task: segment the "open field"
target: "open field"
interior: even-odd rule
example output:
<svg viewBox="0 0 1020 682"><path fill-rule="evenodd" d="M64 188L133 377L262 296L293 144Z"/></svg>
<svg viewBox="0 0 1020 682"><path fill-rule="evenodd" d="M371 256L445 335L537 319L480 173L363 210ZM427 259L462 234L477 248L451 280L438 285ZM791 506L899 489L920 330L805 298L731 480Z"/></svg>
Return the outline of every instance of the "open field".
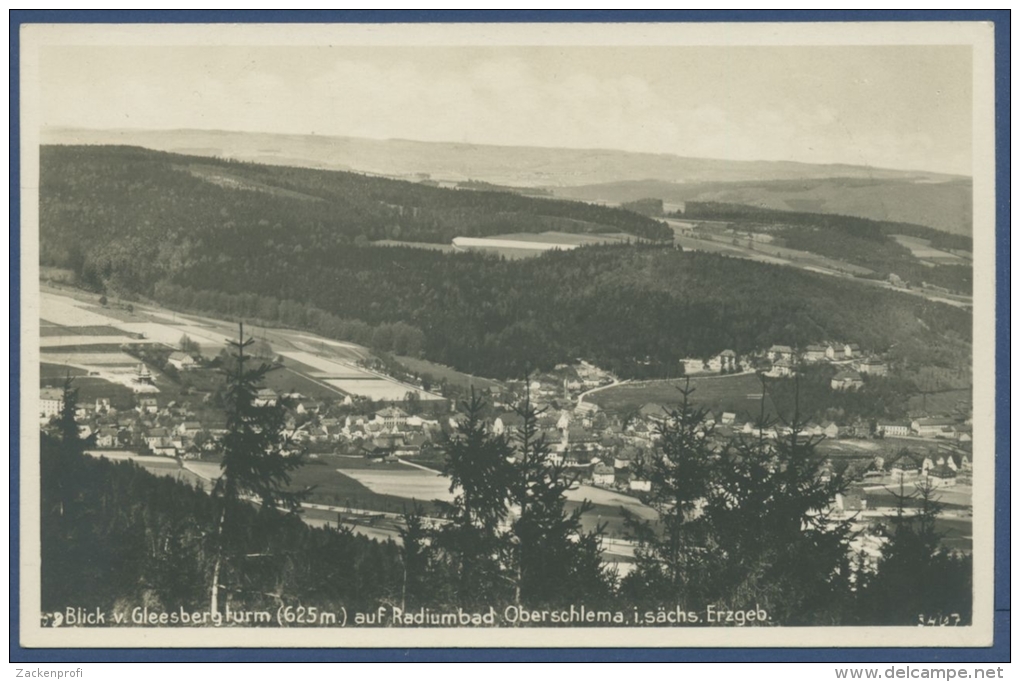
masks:
<svg viewBox="0 0 1020 682"><path fill-rule="evenodd" d="M131 343L143 343L147 341L124 335L97 336L93 335L68 335L64 336L44 335L40 340L40 348L47 348L59 347L64 348L70 347L111 346L116 348L121 345Z"/></svg>
<svg viewBox="0 0 1020 682"><path fill-rule="evenodd" d="M716 411L721 410L730 411L755 417L759 415L761 407L762 384L754 373L720 376L690 378L690 387L695 390L690 397L697 406ZM678 404L682 398L678 388L684 385L684 379L634 382L617 385L591 394L585 401L598 404L603 409L622 415L639 409L646 403L656 403L668 406ZM765 409L768 414L775 414L775 409L770 398L766 396Z"/></svg>
<svg viewBox="0 0 1020 682"><path fill-rule="evenodd" d="M721 235L716 239L703 239L675 233L673 243L687 250L720 253L765 263L796 266L805 269L826 274L863 275L865 276L875 274L870 269L850 263L829 258L808 252L762 243L755 243L753 248L748 247L745 239L736 244Z"/></svg>
<svg viewBox="0 0 1020 682"><path fill-rule="evenodd" d="M105 337L122 335L122 331L112 326L103 325L97 326L62 326L51 323L50 325L41 328L40 332L40 336L44 338L57 336L61 336L65 337L70 336L77 337L90 336Z"/></svg>
<svg viewBox="0 0 1020 682"><path fill-rule="evenodd" d="M538 233L513 233L488 236L481 239L512 241L540 244L591 245L607 243L634 242L642 240L634 236L622 233L571 233L555 231L549 231Z"/></svg>
<svg viewBox="0 0 1020 682"><path fill-rule="evenodd" d="M326 379L326 383L352 395L365 397L375 401L398 402L403 401L409 391L421 391L412 387L402 385L382 379ZM426 394L422 399L430 399L431 394Z"/></svg>
<svg viewBox="0 0 1020 682"><path fill-rule="evenodd" d="M40 297L40 318L60 326L119 326L116 319L102 313L102 308L64 296L60 296L43 291Z"/></svg>
<svg viewBox="0 0 1020 682"><path fill-rule="evenodd" d="M586 499L594 504L605 508L616 509L623 507L634 513L638 518L651 519L656 518L656 513L650 508L641 503L638 499L620 492L609 490L588 485L580 485L566 492L566 496L568 500L579 503Z"/></svg>
<svg viewBox="0 0 1020 682"><path fill-rule="evenodd" d="M922 439L918 437L903 438L888 436L884 438L864 439L823 439L818 447L818 452L834 459L847 459L870 460L881 457L888 462L902 450L906 449L917 455L925 455L936 452L940 446L949 445L949 441L930 439Z"/></svg>
<svg viewBox="0 0 1020 682"><path fill-rule="evenodd" d="M429 501L436 500L451 502L455 496L449 491L450 484L449 479L439 475L430 473L417 468L405 467L403 470L344 469L341 473L354 479L372 491L382 494L409 500Z"/></svg>
<svg viewBox="0 0 1020 682"><path fill-rule="evenodd" d="M481 389L500 386L499 382L487 378L477 377L457 371L451 368L427 360L405 356L393 356L399 363L412 372L429 375L436 380L446 380L449 384L466 388L473 386Z"/></svg>
<svg viewBox="0 0 1020 682"><path fill-rule="evenodd" d="M289 333L289 341L299 350L320 355L327 354L335 359L357 361L370 357L371 353L365 348L352 343L333 340L298 332Z"/></svg>
<svg viewBox="0 0 1020 682"><path fill-rule="evenodd" d="M414 387L350 364L326 358L302 351L289 351L280 353L288 360L297 363L301 366L311 368L309 374L311 378L333 387L345 393L365 397L379 401L402 401L409 391L417 391L423 400L442 400L440 396L424 392Z"/></svg>
<svg viewBox="0 0 1020 682"><path fill-rule="evenodd" d="M420 502L435 500L451 501L454 497L449 491L449 479L430 470L402 465L391 465L377 468L351 467L343 463L344 458L332 458L329 462L339 462L339 473L352 478L374 492L386 496L408 500L414 499ZM606 524L607 533L614 537L622 537L625 531L622 507L639 518L650 520L657 518L656 512L629 495L586 485L582 485L566 493L568 511L573 510L586 499L593 503L593 507L582 518L584 529L591 530L601 523Z"/></svg>
<svg viewBox="0 0 1020 682"><path fill-rule="evenodd" d="M344 378L370 378L375 376L368 371L343 362L336 361L305 352L282 352L281 354L286 358L307 367L311 367L319 378L339 377Z"/></svg>
<svg viewBox="0 0 1020 682"><path fill-rule="evenodd" d="M285 366L268 372L265 378L264 385L278 393L299 393L304 396L317 400L342 398L344 394L339 390L324 383L310 378L289 367Z"/></svg>
<svg viewBox="0 0 1020 682"><path fill-rule="evenodd" d="M291 489L312 488L308 501L329 505L388 512L400 514L412 508L412 496L429 512L433 511L432 501L435 497L415 493L416 489L409 483L398 489L407 495L392 494L392 489L385 486L369 487L362 479L367 478L377 483L371 471L363 469L352 469L338 470L335 465L340 458L323 457L317 460L312 460L292 474ZM389 471L390 474L403 475L404 471ZM415 471L405 466L406 471ZM376 476L384 472L374 472Z"/></svg>
<svg viewBox="0 0 1020 682"><path fill-rule="evenodd" d="M897 505L896 495L900 493L900 482L889 475L885 483L869 483L863 489L867 496L870 508L884 508L895 509ZM948 510L970 510L972 506L972 487L968 485L959 485L949 488L940 488L934 494L934 498ZM910 508L918 506L919 502L916 496L916 480L908 480L903 483L903 494L914 497L907 501L906 506Z"/></svg>
<svg viewBox="0 0 1020 682"><path fill-rule="evenodd" d="M180 325L163 324L156 322L130 322L119 324L121 328L134 333L144 335L144 338L174 347L178 345L183 335L187 335L193 341L198 344L203 353L214 355L222 348L226 346L226 335L217 331L191 325Z"/></svg>
<svg viewBox="0 0 1020 682"><path fill-rule="evenodd" d="M923 238L904 235L891 235L901 245L909 249L914 257L923 261L933 261L942 264L966 264L970 262L966 259L952 253L931 247L930 240Z"/></svg>
<svg viewBox="0 0 1020 682"><path fill-rule="evenodd" d="M48 289L43 292L43 359L50 364L74 366L87 371L97 371L111 381L130 384L113 369L126 369L138 366L139 361L119 351L121 343L137 343L141 341L175 347L185 335L198 344L203 354L209 356L217 354L235 333L233 324L199 316L181 314L138 303L131 314L114 307L104 308L97 306L83 292ZM286 370L272 373L267 380L269 387L282 392L296 391L317 398L333 397L351 394L379 401L402 402L409 391L418 390L422 400L439 400L443 398L357 366L355 362L372 356L364 347L291 330L247 326L246 332L270 343L274 351L286 358Z"/></svg>
<svg viewBox="0 0 1020 682"><path fill-rule="evenodd" d="M79 366L88 369L94 367L105 366L130 367L139 365L139 361L126 353L118 351L110 352L111 351L89 352L80 350L70 351L43 348L41 352L41 359L46 362Z"/></svg>

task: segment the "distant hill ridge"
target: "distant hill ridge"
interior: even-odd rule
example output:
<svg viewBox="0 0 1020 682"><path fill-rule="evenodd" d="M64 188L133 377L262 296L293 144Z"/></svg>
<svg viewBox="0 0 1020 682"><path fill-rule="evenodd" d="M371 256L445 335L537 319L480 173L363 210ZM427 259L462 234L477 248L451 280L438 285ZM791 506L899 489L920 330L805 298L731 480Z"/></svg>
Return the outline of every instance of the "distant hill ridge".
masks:
<svg viewBox="0 0 1020 682"><path fill-rule="evenodd" d="M786 161L733 161L614 150L522 147L464 143L206 130L99 130L51 128L42 131L43 144L107 144L128 145L197 156L223 157L266 164L353 171L402 179L485 183L554 193L557 197L613 204L648 197L674 202L691 200L741 203L777 209L800 210L915 223L958 234L971 235L971 178L920 171L909 171L840 164L814 164Z"/></svg>

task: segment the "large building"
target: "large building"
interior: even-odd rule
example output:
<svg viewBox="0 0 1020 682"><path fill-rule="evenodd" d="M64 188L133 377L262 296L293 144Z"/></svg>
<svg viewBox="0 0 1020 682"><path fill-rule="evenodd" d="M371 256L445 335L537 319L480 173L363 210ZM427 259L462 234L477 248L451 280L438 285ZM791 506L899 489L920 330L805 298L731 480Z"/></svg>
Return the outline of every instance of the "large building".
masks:
<svg viewBox="0 0 1020 682"><path fill-rule="evenodd" d="M955 424L955 420L944 418L928 418L914 420L911 425L912 430L919 436L924 437L952 437L952 428Z"/></svg>
<svg viewBox="0 0 1020 682"><path fill-rule="evenodd" d="M55 388L42 388L40 391L40 417L47 418L60 414L63 408L63 390Z"/></svg>

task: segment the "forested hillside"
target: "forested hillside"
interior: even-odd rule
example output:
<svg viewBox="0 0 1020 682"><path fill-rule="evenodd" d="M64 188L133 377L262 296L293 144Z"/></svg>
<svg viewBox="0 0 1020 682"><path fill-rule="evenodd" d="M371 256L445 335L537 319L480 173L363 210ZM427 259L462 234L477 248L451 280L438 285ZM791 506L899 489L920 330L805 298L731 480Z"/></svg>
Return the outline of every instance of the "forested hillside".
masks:
<svg viewBox="0 0 1020 682"><path fill-rule="evenodd" d="M627 211L491 192L447 190L344 173L216 162L128 148L43 148L41 188L42 263L74 268L84 286L153 298L171 306L290 325L400 353L415 353L470 373L508 378L582 357L627 376L671 376L680 357L706 357L728 347L740 353L777 343L799 345L827 338L847 339L878 351L893 348L906 359L925 364L953 364L970 333L970 312L842 279L704 253L686 253L656 244L587 247L514 262L483 255L368 245L376 237L441 241L457 234L490 234L552 221L571 231L621 231L658 238L660 223Z"/></svg>
<svg viewBox="0 0 1020 682"><path fill-rule="evenodd" d="M972 187L970 178L924 174L912 175L904 172L900 177L885 175L874 177L830 176L810 178L769 179L765 176L745 181L707 182L640 179L582 186L560 186L551 188L555 196L579 200L620 203L653 196L668 203L693 202L720 202L799 212L851 216L879 221L902 222L922 225L956 235L969 236L973 233Z"/></svg>
<svg viewBox="0 0 1020 682"><path fill-rule="evenodd" d="M879 221L844 215L782 211L754 206L709 202L690 202L686 206L683 218L729 222L734 229L751 231L764 229L788 247L855 264L872 270L877 277L885 278L893 274L916 287L926 283L970 296L973 288L973 274L970 261L961 259L955 264L924 263L914 257L909 249L897 242L893 235L904 235L925 240L935 249L972 252L972 237L948 233L920 225L899 222Z"/></svg>
<svg viewBox="0 0 1020 682"><path fill-rule="evenodd" d="M577 202L544 199L503 192L453 190L344 172L261 165L170 154L129 147L43 147L41 151L41 223L43 232L43 262L81 259L81 266L101 271L109 268L132 279L123 283L131 287L150 286L161 274L185 263L195 253L238 240L281 249L317 250L383 239L447 243L455 236L484 236L516 231L623 232L654 240L671 238L671 231L662 223L628 211ZM73 251L73 245L95 239L102 241L84 253ZM144 273L136 270L140 260L145 264Z"/></svg>

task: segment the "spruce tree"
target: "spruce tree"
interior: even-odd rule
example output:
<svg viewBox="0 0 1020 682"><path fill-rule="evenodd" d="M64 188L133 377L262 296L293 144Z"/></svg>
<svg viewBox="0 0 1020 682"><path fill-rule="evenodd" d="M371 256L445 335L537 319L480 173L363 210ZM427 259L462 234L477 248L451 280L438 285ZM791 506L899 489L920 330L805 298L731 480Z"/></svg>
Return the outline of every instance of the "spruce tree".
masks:
<svg viewBox="0 0 1020 682"><path fill-rule="evenodd" d="M60 411L52 422L52 427L59 441L59 446L47 450L48 455L41 460L41 474L44 480L45 488L55 494L50 498L56 506L58 514L62 516L71 500L76 474L82 457L88 448L94 444L95 436L91 435L87 438L82 437L76 414L79 391L74 385L72 377L68 374L63 385Z"/></svg>
<svg viewBox="0 0 1020 682"><path fill-rule="evenodd" d="M971 558L959 552L951 551L943 546L944 535L938 530L937 522L944 509L930 478L926 476L908 488L902 480L898 490L890 490L897 502L897 512L890 519L891 535L879 561L876 575L872 575L860 592L860 618L862 623L885 625L915 625L942 624L946 619L953 624L969 624L972 616L973 587Z"/></svg>
<svg viewBox="0 0 1020 682"><path fill-rule="evenodd" d="M227 413L226 432L219 444L222 452L221 473L214 486L213 493L220 505L210 600L212 613L218 611L223 565L229 539L242 545L247 530L233 527L228 516L232 506L242 502L257 502L266 515L260 515L264 523L273 523L272 514L280 510L292 513L299 511L304 492L295 492L288 489L293 471L302 465L303 457L293 449L285 434L285 407L278 403L260 403L256 400L259 388L272 367L264 361L255 366L247 366L251 359L245 352L255 342L253 338L244 338L243 323L239 327L239 340L228 340L233 359L224 369L226 376L225 404ZM235 565L237 581L243 580L243 570Z"/></svg>
<svg viewBox="0 0 1020 682"><path fill-rule="evenodd" d="M515 406L515 411L523 420L517 436L513 471L512 500L520 512L512 524L513 539L509 561L514 584L514 600L517 605L534 606L574 603L584 600L590 604L607 596L612 590L612 578L602 563L601 541L604 525L584 533L581 521L582 515L591 509L591 501L585 500L570 512L566 510L566 492L576 483L576 476L570 475L561 462L554 461L552 450L539 429L540 414L530 399L530 392L526 392L524 399Z"/></svg>
<svg viewBox="0 0 1020 682"><path fill-rule="evenodd" d="M765 415L763 387L763 407L757 434L729 442L719 456L701 515L705 527L708 565L705 596L714 602L734 608L760 607L768 612L773 623L793 625L838 624L845 616L851 595L850 521L833 519L829 511L836 495L846 490L842 476L822 477L823 459L816 450L822 438L805 435L796 402L794 416L780 429L786 433L773 439L764 437L776 424Z"/></svg>
<svg viewBox="0 0 1020 682"><path fill-rule="evenodd" d="M704 529L699 517L699 509L710 489L717 454L711 442L713 427L706 423L707 410L694 407L691 397L694 392L688 379L680 390L680 403L668 410L655 426L659 437L657 451L635 462L633 475L652 484L647 503L658 512L658 522L651 522L627 513L627 527L637 543L635 570L623 581L625 594L639 603L660 603L665 598L681 605L700 603L695 590L704 560Z"/></svg>
<svg viewBox="0 0 1020 682"><path fill-rule="evenodd" d="M492 434L487 431L483 416L485 402L472 390L470 398L461 405L466 417L444 444L445 458L443 473L451 478L450 491L456 494L453 502L440 507L450 522L436 531L436 542L449 564L449 571L454 577L458 602L467 605L489 603L507 593L508 583L502 573L501 557L505 554L503 545L506 540L504 526L509 512L511 476L510 460L512 449L506 436Z"/></svg>

